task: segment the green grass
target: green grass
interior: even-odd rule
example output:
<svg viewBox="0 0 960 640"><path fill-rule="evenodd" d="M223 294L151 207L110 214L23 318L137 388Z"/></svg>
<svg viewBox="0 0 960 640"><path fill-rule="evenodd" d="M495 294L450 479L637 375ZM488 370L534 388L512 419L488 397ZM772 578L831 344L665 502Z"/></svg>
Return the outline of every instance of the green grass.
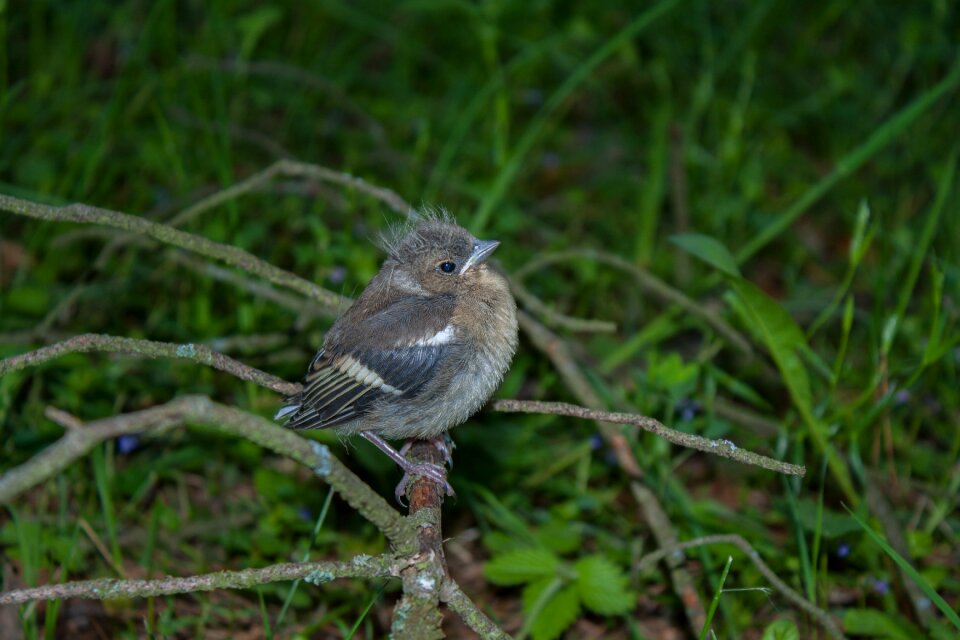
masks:
<svg viewBox="0 0 960 640"><path fill-rule="evenodd" d="M863 636L875 629L936 639L952 628L960 597L959 354L960 249L958 8L952 3L712 3L696 1L585 4L498 2L153 3L0 3L0 192L50 203L86 202L160 221L287 156L341 170L396 191L412 203L445 207L483 236L503 241L497 258L549 306L569 315L617 322L616 335L561 332L595 391L611 409L639 412L808 467L802 482L677 449L646 434L625 432L679 538L740 532L785 582ZM112 442L0 511L0 562L19 584L129 575L178 575L380 551L380 535L310 476L252 446L203 431L175 430L125 446ZM524 607L523 588L492 585L476 566L526 545L545 547L565 560L599 555L618 568L644 600L628 615L580 614L610 636L655 637L661 623L693 635L663 571L631 574L635 560L655 546L623 476L589 423L563 418L486 413L456 430L455 500L444 505L449 560L465 589L497 619L540 640L558 630L514 615ZM97 261L110 233L0 214L0 358L72 334L96 332L177 342L266 335L281 347L237 349L229 355L291 380L299 378L330 321L307 319L185 266L159 245L127 245ZM237 246L344 295L355 295L375 272L382 257L371 240L398 216L365 194L282 179L189 221L184 230ZM199 366L86 353L0 378L0 473L26 461L63 434L42 412L50 405L89 420L199 392L267 416L278 407L274 394ZM383 637L397 585L338 581L320 588L278 583L256 590L110 603L97 618L114 637L236 635L251 628L289 635ZM775 592L751 563L738 561L721 580L727 553L707 547L688 553L688 567L705 607L722 592L710 622L719 637L759 635L774 622L812 638L816 625ZM501 395L577 402L545 356L524 340ZM694 299L699 314L653 297L622 269L580 255L551 262L552 254L582 250L607 251ZM78 613L76 601L17 609L26 638L63 638ZM334 434L316 434L385 495L390 496L397 471L363 443L341 448ZM892 505L893 522L873 521L863 498L866 481L876 484ZM915 615L901 592L904 578L924 588L933 622ZM734 347L702 317L719 316L751 341L752 356ZM883 526L900 529L909 553L889 552ZM541 602L541 611L573 600L566 586ZM51 316L81 282L90 286Z"/></svg>

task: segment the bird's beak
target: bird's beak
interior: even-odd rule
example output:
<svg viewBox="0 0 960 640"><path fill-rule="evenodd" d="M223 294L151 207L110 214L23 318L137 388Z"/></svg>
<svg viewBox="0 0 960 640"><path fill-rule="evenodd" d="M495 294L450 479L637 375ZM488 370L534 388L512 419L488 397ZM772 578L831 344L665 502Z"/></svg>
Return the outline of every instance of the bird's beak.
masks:
<svg viewBox="0 0 960 640"><path fill-rule="evenodd" d="M496 248L499 246L500 242L495 240L487 241L478 240L474 246L473 251L467 260L463 267L462 272L466 272L475 265L484 263Z"/></svg>

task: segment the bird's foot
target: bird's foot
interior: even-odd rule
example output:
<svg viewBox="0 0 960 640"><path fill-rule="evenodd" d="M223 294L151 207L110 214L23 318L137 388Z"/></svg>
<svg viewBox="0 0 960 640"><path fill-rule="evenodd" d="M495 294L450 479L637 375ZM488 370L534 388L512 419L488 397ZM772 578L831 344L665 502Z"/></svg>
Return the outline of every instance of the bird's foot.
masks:
<svg viewBox="0 0 960 640"><path fill-rule="evenodd" d="M455 496L455 492L446 478L446 469L441 465L430 463L412 463L403 455L408 451L413 441L407 442L399 452L378 435L368 431L364 431L359 434L376 446L395 462L404 472L404 476L396 487L395 495L399 503L404 504L402 499L406 492L407 483L414 477L423 477L429 479L441 487L447 496ZM452 439L448 447L441 437L431 441L444 455L448 462L452 462L449 456L453 446Z"/></svg>
<svg viewBox="0 0 960 640"><path fill-rule="evenodd" d="M403 497L406 495L407 485L413 478L420 477L426 478L433 482L443 489L447 496L455 496L455 492L446 478L446 470L443 466L431 463L412 463L407 461L406 466L400 465L405 472L395 490L395 496L399 504L404 504Z"/></svg>

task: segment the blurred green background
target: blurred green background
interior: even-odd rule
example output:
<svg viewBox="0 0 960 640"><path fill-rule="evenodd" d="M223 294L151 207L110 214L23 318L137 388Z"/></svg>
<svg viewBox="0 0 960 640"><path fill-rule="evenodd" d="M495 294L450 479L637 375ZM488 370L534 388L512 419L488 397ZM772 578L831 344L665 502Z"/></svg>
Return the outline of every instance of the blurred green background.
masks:
<svg viewBox="0 0 960 640"><path fill-rule="evenodd" d="M802 481L684 450L626 428L645 478L682 540L715 533L743 534L784 581L835 616L849 634L892 638L957 637L930 597L936 591L955 611L960 593L959 334L960 224L956 178L960 133L960 10L953 2L516 2L46 2L0 2L0 192L50 204L82 202L160 220L285 158L322 165L394 190L414 205L443 206L479 236L500 239L499 263L555 312L616 322L615 334L556 329L606 408L648 414L670 425L808 466ZM683 638L693 634L665 571L636 571L637 558L656 548L624 475L586 420L487 413L456 429L455 500L444 505L448 560L465 591L509 631L537 638ZM336 498L313 537L328 489L308 473L255 447L196 429L115 441L0 510L4 589L70 579L193 573L381 551L381 536ZM331 319L289 310L216 277L202 263L156 244L128 245L102 254L115 232L102 228L35 221L0 212L0 355L11 355L85 331L209 345L289 380L298 380ZM257 590L105 603L78 601L18 609L6 624L26 637L383 637L397 585L341 581L321 588L273 584ZM373 241L398 215L360 190L281 177L188 223L184 230L239 247L346 296L357 294L383 257ZM42 412L50 404L88 420L159 404L180 394L201 393L267 416L277 409L277 395L194 364L79 354L0 378L0 472L23 463L63 434ZM687 566L704 601L716 594L728 552L735 557L712 626L719 638L816 637L818 626L774 591L743 554L726 546L690 552ZM580 402L545 355L525 337L500 397ZM369 446L318 434L387 497L400 474ZM884 537L899 531L920 583L907 577L845 507ZM645 269L696 301L695 313L641 287L633 267ZM568 586L543 599L544 578L565 584L592 571L605 595L599 604ZM729 321L751 346L748 353L714 330L707 317ZM513 581L497 570L523 557L533 565L525 578ZM891 508L885 517L870 491ZM449 621L451 638L467 633Z"/></svg>

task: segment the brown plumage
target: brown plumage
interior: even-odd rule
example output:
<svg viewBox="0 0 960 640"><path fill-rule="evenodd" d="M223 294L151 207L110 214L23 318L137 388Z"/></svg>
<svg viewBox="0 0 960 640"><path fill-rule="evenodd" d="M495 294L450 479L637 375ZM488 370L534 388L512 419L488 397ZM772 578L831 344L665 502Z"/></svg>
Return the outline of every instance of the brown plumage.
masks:
<svg viewBox="0 0 960 640"><path fill-rule="evenodd" d="M394 242L386 243L390 255L357 300L328 331L323 346L309 366L302 392L292 397L276 416L293 429L334 427L341 434L359 433L387 452L406 472L438 478L437 471L407 462L382 439L437 439L479 410L495 390L508 368L517 344L516 307L505 279L486 264L486 260L499 243L479 240L447 218L434 216L421 219Z"/></svg>

